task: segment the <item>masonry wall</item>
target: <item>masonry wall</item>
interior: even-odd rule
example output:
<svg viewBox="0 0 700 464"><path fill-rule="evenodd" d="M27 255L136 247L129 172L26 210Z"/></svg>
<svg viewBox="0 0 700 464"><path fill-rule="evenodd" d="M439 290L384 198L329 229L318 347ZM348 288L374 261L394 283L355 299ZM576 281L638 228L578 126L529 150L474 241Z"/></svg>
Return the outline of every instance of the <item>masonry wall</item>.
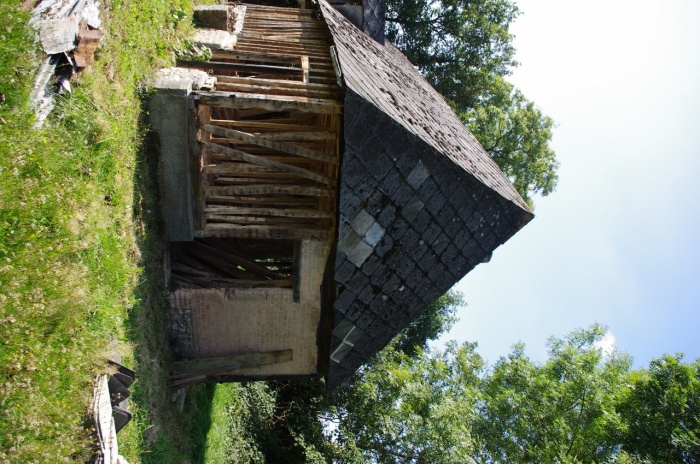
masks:
<svg viewBox="0 0 700 464"><path fill-rule="evenodd" d="M190 348L175 347L190 357L205 358L244 353L263 352L293 349L293 361L264 366L257 370L242 373L257 376L280 375L303 375L316 373L318 362L317 332L320 316L320 289L324 268L331 246L331 241L304 240L301 244L301 257L299 269L301 280L299 302L293 302L293 290L288 288L248 289L179 289L171 294L171 307L175 314L188 314L192 343ZM180 333L176 340L186 339Z"/></svg>

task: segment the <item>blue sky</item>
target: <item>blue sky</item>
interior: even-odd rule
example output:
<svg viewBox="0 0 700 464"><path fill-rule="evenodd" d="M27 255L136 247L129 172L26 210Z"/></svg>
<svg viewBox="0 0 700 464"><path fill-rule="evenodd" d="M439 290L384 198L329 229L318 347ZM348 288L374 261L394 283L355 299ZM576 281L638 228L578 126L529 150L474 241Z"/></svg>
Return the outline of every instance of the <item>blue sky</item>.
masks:
<svg viewBox="0 0 700 464"><path fill-rule="evenodd" d="M575 2L556 0L522 0L517 2L522 12L512 29L520 65L509 79L557 123L552 144L561 163L559 189L546 198L535 198L535 220L495 252L490 263L480 265L455 287L464 293L469 306L459 312L460 321L445 339L479 341L479 352L491 362L508 352L515 341L524 341L531 357L544 361L548 336L561 336L597 321L608 326L618 348L632 355L638 368L664 353L685 352L687 361L700 357L700 157L700 2L687 0L648 1L598 0Z"/></svg>

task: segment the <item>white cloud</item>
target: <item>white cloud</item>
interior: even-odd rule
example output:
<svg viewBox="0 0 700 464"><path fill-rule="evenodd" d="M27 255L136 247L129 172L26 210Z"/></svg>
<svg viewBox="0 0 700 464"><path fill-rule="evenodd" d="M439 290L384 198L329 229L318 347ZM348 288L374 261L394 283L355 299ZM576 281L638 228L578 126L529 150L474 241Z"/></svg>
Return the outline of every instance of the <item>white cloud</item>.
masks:
<svg viewBox="0 0 700 464"><path fill-rule="evenodd" d="M611 331L607 331L601 340L598 341L593 345L597 348L601 349L604 356L608 357L612 356L615 349L615 336Z"/></svg>

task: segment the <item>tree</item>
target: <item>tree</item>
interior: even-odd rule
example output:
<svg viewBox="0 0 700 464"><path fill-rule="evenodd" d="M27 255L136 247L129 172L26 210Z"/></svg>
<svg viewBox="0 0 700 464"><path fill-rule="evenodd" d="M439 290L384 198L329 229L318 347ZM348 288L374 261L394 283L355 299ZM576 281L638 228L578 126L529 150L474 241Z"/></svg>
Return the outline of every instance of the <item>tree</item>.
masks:
<svg viewBox="0 0 700 464"><path fill-rule="evenodd" d="M619 427L619 419L615 413L615 395L630 365L630 357L617 353L605 358L595 342L601 340L606 330L598 324L587 329L575 331L563 339L552 338L549 342L549 357L543 365L534 364L524 353L524 346L517 344L510 355L498 361L491 374L484 381L484 398L475 428L482 444L480 458L485 462L549 463L604 462L615 456L618 448L616 443L610 439L610 433Z"/></svg>
<svg viewBox="0 0 700 464"><path fill-rule="evenodd" d="M509 25L520 14L517 6L508 0L387 0L387 20L386 35L409 59L438 92L442 94L469 127L471 131L513 183L517 191L532 205L532 194L539 194L545 196L554 191L558 180L556 172L559 166L550 144L554 122L521 93L503 79L516 64Z"/></svg>
<svg viewBox="0 0 700 464"><path fill-rule="evenodd" d="M445 351L435 352L418 349L415 356L410 357L390 346L383 351L373 365L354 380L348 388L340 392L335 413L339 425L331 438L337 447L334 459L340 462L418 463L469 463L475 452L469 427L477 410L475 406L479 396L480 375L483 368L483 361L475 351L476 345L467 343L460 345L452 343Z"/></svg>
<svg viewBox="0 0 700 464"><path fill-rule="evenodd" d="M467 124L470 130L511 181L518 192L531 204L531 194L538 194L545 196L554 191L558 180L557 170L559 166L555 153L549 145L552 136L553 120L545 115L517 89L499 77L493 93L480 107L465 111L460 115Z"/></svg>
<svg viewBox="0 0 700 464"><path fill-rule="evenodd" d="M632 456L653 462L696 463L700 462L700 361L696 360L693 364L682 363L682 355L665 355L652 361L648 369L632 372L618 402L617 409L622 418L623 426L620 431L620 440L623 450Z"/></svg>
<svg viewBox="0 0 700 464"><path fill-rule="evenodd" d="M415 355L419 349L426 349L428 342L436 339L443 333L449 331L457 320L456 313L457 308L466 304L462 294L454 291L449 291L431 304L418 318L401 332L393 342L395 349L409 356Z"/></svg>
<svg viewBox="0 0 700 464"><path fill-rule="evenodd" d="M481 98L489 93L492 77L507 75L510 67L516 65L509 26L519 13L517 6L507 0L386 0L386 37L401 50L443 96L461 109L479 107Z"/></svg>
<svg viewBox="0 0 700 464"><path fill-rule="evenodd" d="M337 399L335 413L338 425L332 440L339 454L332 456L339 462L430 463L495 463L500 462L547 463L600 462L616 458L620 447L612 433L621 427L615 408L616 395L630 366L630 357L617 353L606 358L596 344L606 332L603 326L595 325L587 329L576 331L563 339L552 338L549 343L549 357L544 364L533 363L524 353L523 344L517 344L510 355L499 360L492 370L487 370L474 344L449 344L444 351L417 350L413 358L391 347L384 349L371 369L365 370Z"/></svg>

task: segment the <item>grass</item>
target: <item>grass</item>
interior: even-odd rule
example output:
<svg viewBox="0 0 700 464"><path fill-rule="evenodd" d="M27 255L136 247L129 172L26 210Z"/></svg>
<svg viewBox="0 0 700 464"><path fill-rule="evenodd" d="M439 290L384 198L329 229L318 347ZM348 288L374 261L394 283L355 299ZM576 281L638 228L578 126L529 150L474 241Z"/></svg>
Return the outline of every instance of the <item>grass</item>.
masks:
<svg viewBox="0 0 700 464"><path fill-rule="evenodd" d="M119 434L120 450L130 462L186 462L195 445L185 436L170 397L166 367L169 357L166 339L161 255L153 180L154 168L142 112L144 78L157 68L172 63L172 49L189 30L190 0L114 0L104 2L104 38L96 64L82 74L71 96L59 98L55 109L42 129L35 129L28 96L39 60L34 31L27 28L28 13L9 1L0 3L0 90L6 98L0 106L0 355L0 462L82 462L92 454L94 434L88 408L95 374L107 371L105 360L119 351L125 364L138 372L131 403L134 420Z"/></svg>

